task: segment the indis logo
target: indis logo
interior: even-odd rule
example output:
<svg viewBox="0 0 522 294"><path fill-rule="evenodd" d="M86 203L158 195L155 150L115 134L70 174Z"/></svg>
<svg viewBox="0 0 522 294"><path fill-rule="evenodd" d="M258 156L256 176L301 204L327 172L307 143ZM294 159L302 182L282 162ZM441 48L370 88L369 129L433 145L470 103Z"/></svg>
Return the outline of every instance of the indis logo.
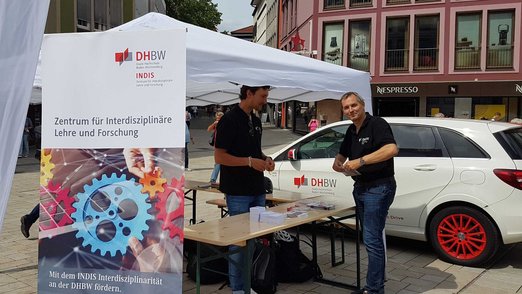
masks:
<svg viewBox="0 0 522 294"><path fill-rule="evenodd" d="M137 61L147 61L164 60L166 56L166 50L162 50L164 51L138 51L134 53L136 60ZM132 61L133 59L133 53L129 51L128 47L125 51L121 52L116 52L115 55L115 62L117 62L121 65L124 61Z"/></svg>
<svg viewBox="0 0 522 294"><path fill-rule="evenodd" d="M330 187L335 188L336 186L336 179L320 178L307 178L303 175L304 176L294 178L294 184L298 189L302 186L309 186L309 184L313 187Z"/></svg>

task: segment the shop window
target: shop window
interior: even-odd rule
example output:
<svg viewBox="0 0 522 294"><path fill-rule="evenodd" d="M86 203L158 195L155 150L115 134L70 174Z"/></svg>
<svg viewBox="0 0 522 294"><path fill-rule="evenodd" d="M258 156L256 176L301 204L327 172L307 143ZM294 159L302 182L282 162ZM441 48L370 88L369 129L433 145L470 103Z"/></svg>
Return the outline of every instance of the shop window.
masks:
<svg viewBox="0 0 522 294"><path fill-rule="evenodd" d="M491 11L488 15L488 25L487 32L488 36L487 51L487 56L486 67L489 69L509 69L513 67L513 33L514 11Z"/></svg>
<svg viewBox="0 0 522 294"><path fill-rule="evenodd" d="M469 13L457 14L457 31L455 45L455 69L460 70L480 69L481 27L481 12L477 13Z"/></svg>
<svg viewBox="0 0 522 294"><path fill-rule="evenodd" d="M137 18L146 14L150 11L149 8L149 0L134 0L135 6L135 18Z"/></svg>
<svg viewBox="0 0 522 294"><path fill-rule="evenodd" d="M463 118L481 120L491 120L497 112L501 114L499 119L502 121L507 121L507 101L500 97L476 97L472 98L452 97L428 97L426 105L426 116L433 116L437 113L441 112L447 117Z"/></svg>
<svg viewBox="0 0 522 294"><path fill-rule="evenodd" d="M333 9L341 9L345 8L345 1L343 0L324 0L324 10Z"/></svg>
<svg viewBox="0 0 522 294"><path fill-rule="evenodd" d="M294 108L294 122L295 126L294 131L298 132L307 133L308 131L308 124L312 116L315 115L315 108L312 103L295 101Z"/></svg>
<svg viewBox="0 0 522 294"><path fill-rule="evenodd" d="M435 98L427 97L426 114L427 117L434 117L438 113L442 113L446 117L454 117L455 105L455 98L451 97Z"/></svg>
<svg viewBox="0 0 522 294"><path fill-rule="evenodd" d="M372 0L350 0L350 6L351 8L366 7L372 6Z"/></svg>
<svg viewBox="0 0 522 294"><path fill-rule="evenodd" d="M424 16L416 17L415 22L415 38L414 61L414 70L436 70L438 67L439 41L439 14L434 16Z"/></svg>
<svg viewBox="0 0 522 294"><path fill-rule="evenodd" d="M122 18L123 5L122 0L77 0L77 32L104 31L112 27L120 26L123 23Z"/></svg>
<svg viewBox="0 0 522 294"><path fill-rule="evenodd" d="M108 29L108 0L97 0L92 2L94 2L94 31L104 31Z"/></svg>
<svg viewBox="0 0 522 294"><path fill-rule="evenodd" d="M123 7L122 0L110 0L109 3L109 10L110 24L111 28L114 27L118 26L122 24L122 15Z"/></svg>
<svg viewBox="0 0 522 294"><path fill-rule="evenodd" d="M386 3L388 5L407 4L410 4L411 2L411 0L387 0Z"/></svg>
<svg viewBox="0 0 522 294"><path fill-rule="evenodd" d="M91 0L77 0L77 32L87 32L91 31Z"/></svg>
<svg viewBox="0 0 522 294"><path fill-rule="evenodd" d="M322 60L331 63L339 65L343 64L342 63L342 48L343 44L344 24L342 23L337 23L333 24L324 24L323 41L323 53Z"/></svg>
<svg viewBox="0 0 522 294"><path fill-rule="evenodd" d="M408 70L409 50L409 17L404 17L400 18L387 18L386 23L386 50L385 71L404 71Z"/></svg>
<svg viewBox="0 0 522 294"><path fill-rule="evenodd" d="M349 39L348 66L355 69L365 71L369 71L370 42L371 24L371 20L359 20L357 21L350 21L349 26Z"/></svg>

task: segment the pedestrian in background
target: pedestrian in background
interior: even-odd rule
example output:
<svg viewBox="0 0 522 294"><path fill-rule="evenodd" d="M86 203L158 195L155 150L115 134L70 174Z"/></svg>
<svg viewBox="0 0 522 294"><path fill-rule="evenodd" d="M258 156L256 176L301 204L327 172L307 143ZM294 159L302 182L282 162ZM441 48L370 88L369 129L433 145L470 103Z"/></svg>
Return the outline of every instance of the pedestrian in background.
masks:
<svg viewBox="0 0 522 294"><path fill-rule="evenodd" d="M217 134L216 130L218 122L224 114L223 112L219 111L218 111L215 116L215 120L212 124L208 126L207 131L212 133L211 136L211 141L209 142L212 147L213 145L214 147ZM215 163L214 166L213 170L211 174L210 181L211 187L218 187L217 180L220 170L220 164Z"/></svg>
<svg viewBox="0 0 522 294"><path fill-rule="evenodd" d="M30 133L33 128L33 124L30 118L26 117L22 139L18 156L18 158L24 157L28 157L29 151L29 139Z"/></svg>
<svg viewBox="0 0 522 294"><path fill-rule="evenodd" d="M308 124L309 132L313 132L314 131L318 128L319 124L319 121L317 120L315 115L312 115L312 117L309 122Z"/></svg>
<svg viewBox="0 0 522 294"><path fill-rule="evenodd" d="M334 162L333 167L335 171L352 174L360 173L352 178L354 182L353 194L357 209L357 216L360 220L363 233L363 239L368 255L368 268L366 278L366 286L362 289L353 293L384 293L384 287L386 256L386 252L384 236L384 228L389 208L395 198L396 184L394 177L394 164L393 157L399 153L389 124L382 118L372 116L365 111L365 103L362 97L354 92L348 92L342 96L341 101L343 114L353 122L349 127Z"/></svg>
<svg viewBox="0 0 522 294"><path fill-rule="evenodd" d="M39 216L39 209L40 205L39 203L34 206L34 207L29 214L23 215L20 220L21 224L21 231L23 235L25 238L29 238L30 234L30 229L33 224L38 220Z"/></svg>
<svg viewBox="0 0 522 294"><path fill-rule="evenodd" d="M186 126L185 131L185 171L189 171L191 170L189 167L189 147L188 149L189 143L195 144L193 138L190 133L190 131L188 126L186 123L185 128Z"/></svg>
<svg viewBox="0 0 522 294"><path fill-rule="evenodd" d="M187 109L185 114L186 118L186 124L190 129L190 124L192 116L191 115L189 111Z"/></svg>

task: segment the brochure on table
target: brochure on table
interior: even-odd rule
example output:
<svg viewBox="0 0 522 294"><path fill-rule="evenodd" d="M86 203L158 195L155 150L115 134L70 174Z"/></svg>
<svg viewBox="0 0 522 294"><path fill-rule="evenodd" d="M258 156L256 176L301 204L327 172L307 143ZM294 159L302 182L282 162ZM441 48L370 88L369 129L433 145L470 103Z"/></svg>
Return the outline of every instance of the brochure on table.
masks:
<svg viewBox="0 0 522 294"><path fill-rule="evenodd" d="M38 293L182 293L183 255L183 210L186 68L185 30L174 30L138 32L113 32L46 35L42 46L43 61L42 153L40 187L39 264Z"/></svg>

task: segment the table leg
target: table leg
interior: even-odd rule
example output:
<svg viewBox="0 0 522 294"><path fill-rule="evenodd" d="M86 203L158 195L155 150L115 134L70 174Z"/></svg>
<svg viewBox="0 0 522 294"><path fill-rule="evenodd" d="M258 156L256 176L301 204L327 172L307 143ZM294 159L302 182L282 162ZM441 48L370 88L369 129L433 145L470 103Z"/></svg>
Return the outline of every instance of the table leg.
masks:
<svg viewBox="0 0 522 294"><path fill-rule="evenodd" d="M361 280L360 273L360 231L359 214L356 206L356 214L355 218L356 222L356 269L357 281L356 283L357 289L361 289L361 285L360 280Z"/></svg>
<svg viewBox="0 0 522 294"><path fill-rule="evenodd" d="M192 200L193 204L192 211L192 218L191 223L194 224L196 223L196 198L197 190L193 190L192 193L193 195Z"/></svg>
<svg viewBox="0 0 522 294"><path fill-rule="evenodd" d="M242 248L241 251L243 251L243 271L242 273L243 277L243 281L245 292L245 294L250 294L251 286L251 280L252 260L255 246L255 239L251 239L247 241L247 245Z"/></svg>
<svg viewBox="0 0 522 294"><path fill-rule="evenodd" d="M312 243L312 264L317 267L316 275L315 279L322 279L323 277L322 272L318 264L317 244L317 234L316 230L317 224L315 221L311 223Z"/></svg>
<svg viewBox="0 0 522 294"><path fill-rule="evenodd" d="M189 224L195 224L196 222L196 204L197 190L193 189L190 189L184 193L184 198L192 201L192 206L193 204L192 211L192 217L193 218L189 219ZM192 198L186 195L192 192Z"/></svg>
<svg viewBox="0 0 522 294"><path fill-rule="evenodd" d="M199 294L200 294L200 280L201 262L201 258L200 254L201 254L200 242L196 242L197 252L196 251L197 256L196 263L196 293Z"/></svg>

